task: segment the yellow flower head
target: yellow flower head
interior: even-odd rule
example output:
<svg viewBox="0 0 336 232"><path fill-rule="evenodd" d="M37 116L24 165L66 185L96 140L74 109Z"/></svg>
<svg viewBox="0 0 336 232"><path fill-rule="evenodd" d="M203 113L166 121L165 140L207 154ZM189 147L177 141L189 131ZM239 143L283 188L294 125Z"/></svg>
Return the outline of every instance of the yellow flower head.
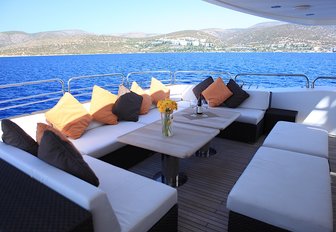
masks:
<svg viewBox="0 0 336 232"><path fill-rule="evenodd" d="M164 113L171 113L175 110L177 110L177 103L174 101L170 99L167 99L163 100L159 100L157 104L157 105L159 112Z"/></svg>

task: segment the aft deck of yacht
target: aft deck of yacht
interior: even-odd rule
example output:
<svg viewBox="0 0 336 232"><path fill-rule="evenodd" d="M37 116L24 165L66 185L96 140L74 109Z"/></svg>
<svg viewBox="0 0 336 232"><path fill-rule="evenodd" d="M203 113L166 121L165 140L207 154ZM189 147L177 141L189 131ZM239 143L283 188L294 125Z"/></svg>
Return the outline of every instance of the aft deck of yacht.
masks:
<svg viewBox="0 0 336 232"><path fill-rule="evenodd" d="M178 202L179 208L178 227L178 231L227 231L228 217L228 211L226 207L226 203L229 192L258 149L261 145L265 137L261 137L256 144L251 144L245 143L219 138L215 138L212 142L212 146L217 150L217 154L208 158L192 156L191 158L181 160L181 170L188 174L188 182L178 188ZM131 171L150 178L159 171L161 170L161 158L159 154L155 154L130 169ZM336 138L329 137L329 151L331 174L333 202L334 227L335 229L336 189Z"/></svg>

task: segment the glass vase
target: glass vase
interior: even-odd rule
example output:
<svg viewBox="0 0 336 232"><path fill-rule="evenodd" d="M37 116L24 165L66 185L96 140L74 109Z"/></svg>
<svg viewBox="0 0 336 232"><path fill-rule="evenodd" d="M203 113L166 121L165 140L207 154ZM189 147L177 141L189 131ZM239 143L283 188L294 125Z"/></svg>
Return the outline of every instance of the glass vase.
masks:
<svg viewBox="0 0 336 232"><path fill-rule="evenodd" d="M166 137L169 137L173 135L173 114L171 113L161 113L162 130L162 135Z"/></svg>

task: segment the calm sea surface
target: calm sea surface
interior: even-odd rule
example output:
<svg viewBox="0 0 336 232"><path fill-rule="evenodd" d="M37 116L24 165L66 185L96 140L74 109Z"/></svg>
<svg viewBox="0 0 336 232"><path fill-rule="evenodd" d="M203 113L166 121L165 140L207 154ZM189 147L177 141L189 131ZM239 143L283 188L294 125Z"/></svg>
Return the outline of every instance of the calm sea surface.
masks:
<svg viewBox="0 0 336 232"><path fill-rule="evenodd" d="M182 70L200 70L223 71L229 72L233 74L242 73L281 73L304 74L308 76L311 81L320 76L336 76L336 53L156 53L154 54L124 54L90 55L50 56L32 57L4 57L0 58L0 85L14 83L48 79L55 78L61 78L66 84L70 77L88 75L114 73L122 73L125 75L130 72L138 71L161 70L177 71ZM249 81L258 85L269 87L271 82L273 87L292 86L304 86L304 79L294 78L289 79L285 82L283 78L269 77L263 80L250 77ZM33 92L38 94L39 90L35 86L27 89L17 90L1 90L0 97L0 103L5 100L23 95L25 96L26 92ZM23 106L23 108L18 110L6 110L6 112L0 112L0 118L7 117L14 114L21 114L24 112L40 109L49 105L33 107ZM0 108L9 106L9 103L1 103ZM188 79L188 76L181 76L182 79ZM16 104L25 104L20 101Z"/></svg>

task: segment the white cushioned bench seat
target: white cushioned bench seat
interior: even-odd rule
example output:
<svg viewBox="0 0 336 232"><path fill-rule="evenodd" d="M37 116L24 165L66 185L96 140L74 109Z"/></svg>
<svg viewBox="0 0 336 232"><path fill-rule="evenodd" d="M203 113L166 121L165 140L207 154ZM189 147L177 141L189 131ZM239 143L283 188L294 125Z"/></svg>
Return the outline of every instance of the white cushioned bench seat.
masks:
<svg viewBox="0 0 336 232"><path fill-rule="evenodd" d="M263 146L271 147L304 153L321 157L328 158L328 133L326 130L316 127L297 123L289 122L279 121L273 128L270 133L264 141Z"/></svg>
<svg viewBox="0 0 336 232"><path fill-rule="evenodd" d="M125 144L117 142L117 137L144 126L144 124L136 122L121 121L116 125L104 125L87 131L78 139L69 139L80 152L83 155L89 155L93 157L100 157L116 150L126 145Z"/></svg>
<svg viewBox="0 0 336 232"><path fill-rule="evenodd" d="M261 147L257 152L243 173L238 180L228 196L227 208L232 211L243 215L287 230L294 231L314 232L333 231L333 222L332 203L330 178L328 161L322 158L280 149Z"/></svg>
<svg viewBox="0 0 336 232"><path fill-rule="evenodd" d="M270 100L270 92L268 91L256 90L245 90L250 96L240 105L236 108L228 108L231 110L235 112L239 112L241 114L237 119L236 121L256 125L264 118L265 111L268 109Z"/></svg>
<svg viewBox="0 0 336 232"><path fill-rule="evenodd" d="M236 112L240 113L240 115L236 120L236 121L256 125L264 118L265 111L256 109L243 108L237 107L239 108L229 108L230 111Z"/></svg>
<svg viewBox="0 0 336 232"><path fill-rule="evenodd" d="M177 193L176 189L155 181L116 167L92 157L84 155L84 159L95 173L100 182L100 186L96 187L74 176L52 166L44 162L38 158L24 151L0 142L0 158L11 164L30 176L91 212L93 220L94 228L95 232L124 231L147 231L177 203Z"/></svg>
<svg viewBox="0 0 336 232"><path fill-rule="evenodd" d="M147 231L169 211L177 202L177 193L175 189L163 184L108 164L92 157L88 156L83 156L84 159L96 174L100 181L99 189L103 190L107 195L109 200L112 204L115 213L118 219L122 231Z"/></svg>

